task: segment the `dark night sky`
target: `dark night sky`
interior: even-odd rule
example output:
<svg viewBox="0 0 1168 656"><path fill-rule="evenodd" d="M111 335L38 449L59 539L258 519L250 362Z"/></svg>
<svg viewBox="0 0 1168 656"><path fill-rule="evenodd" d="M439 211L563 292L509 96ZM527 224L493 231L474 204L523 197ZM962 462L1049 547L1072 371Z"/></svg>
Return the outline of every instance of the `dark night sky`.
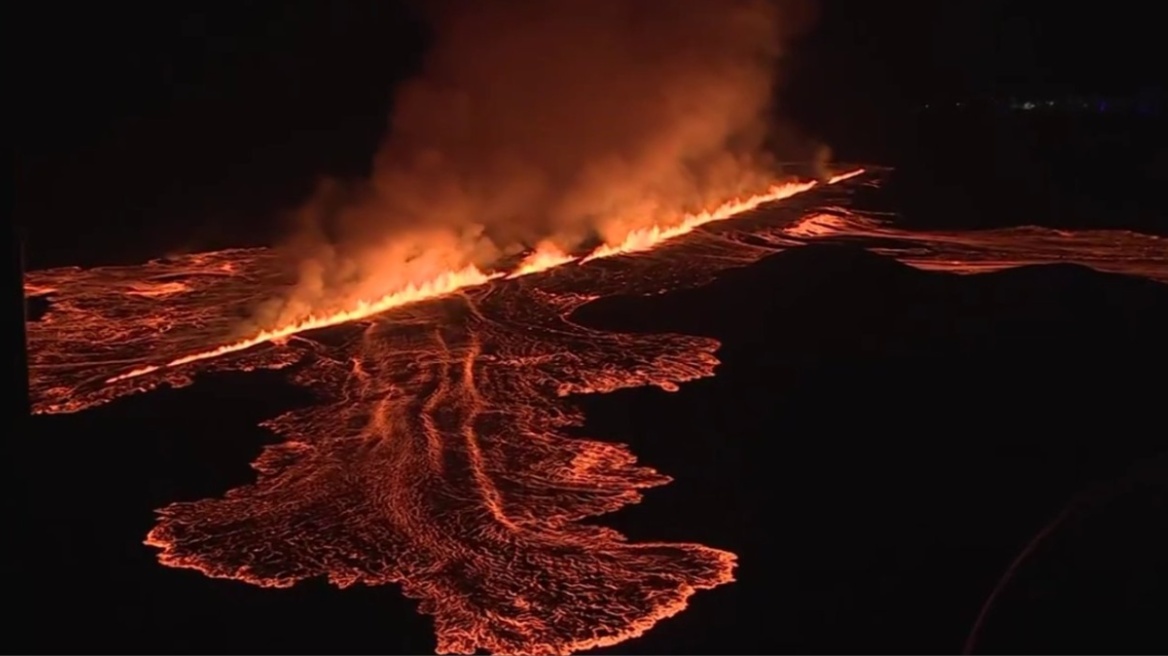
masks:
<svg viewBox="0 0 1168 656"><path fill-rule="evenodd" d="M29 26L20 78L23 122L17 138L18 220L30 228L30 259L36 263L38 226L78 227L77 244L111 230L144 232L140 239L195 249L216 245L216 232L297 203L319 173L358 173L367 163L385 127L392 85L414 65L420 51L420 29L392 3L365 2L307 3L234 3L230 6L182 3L69 7L70 19L62 22L54 8L38 4ZM178 233L193 241L182 245Z"/></svg>
<svg viewBox="0 0 1168 656"><path fill-rule="evenodd" d="M423 31L400 2L355 0L347 2L242 2L219 6L193 2L82 4L35 3L18 10L16 100L17 221L28 231L30 264L77 262L93 257L95 239L115 257L144 257L121 236L129 234L149 249L204 249L242 241L266 241L279 232L279 212L301 200L317 175L361 173L384 131L393 85L416 66L424 43ZM892 134L913 104L930 98L1000 90L1134 91L1154 78L1154 22L1119 4L1064 6L1053 15L1049 3L982 1L880 3L824 0L819 27L789 59L788 112L843 153L859 132Z"/></svg>

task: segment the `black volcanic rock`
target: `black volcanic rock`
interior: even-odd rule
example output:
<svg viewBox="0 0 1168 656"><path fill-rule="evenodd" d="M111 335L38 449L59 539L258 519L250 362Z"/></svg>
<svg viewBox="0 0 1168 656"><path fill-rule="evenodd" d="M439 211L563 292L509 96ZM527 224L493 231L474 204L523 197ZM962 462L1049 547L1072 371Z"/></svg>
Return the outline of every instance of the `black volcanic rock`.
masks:
<svg viewBox="0 0 1168 656"><path fill-rule="evenodd" d="M582 307L574 319L611 329L712 335L722 342L717 376L684 384L673 395L649 387L575 398L588 417L582 434L627 443L641 462L675 478L668 486L646 491L644 502L595 520L640 541L685 541L727 549L740 556L736 583L694 595L686 613L607 653L957 653L986 597L1017 554L1061 513L1066 515L1030 554L994 603L978 642L979 651L1004 653L1163 652L1162 611L1168 600L1155 575L1168 551L1163 454L1163 373L1168 367L1168 286L1069 266L1030 267L977 277L926 273L851 246L811 246L780 253L697 288L647 297L607 298ZM255 423L313 399L277 371L208 375L191 387L128 397L78 415L35 417L14 445L6 509L15 517L5 579L18 603L10 632L13 645L64 653L83 643L110 651L213 652L226 644L253 653L339 652L420 653L433 649L433 626L395 586L338 590L319 580L273 591L159 566L142 540L161 504L216 495L254 478L247 464L273 436ZM60 632L42 629L46 616L62 624Z"/></svg>
<svg viewBox="0 0 1168 656"><path fill-rule="evenodd" d="M280 439L257 423L316 400L312 393L287 381L286 372L261 370L201 375L192 386L131 395L82 413L33 417L9 446L6 508L10 519L4 579L12 596L19 600L7 635L11 643L27 653L78 651L78 645L95 646L93 650L133 653L158 645L157 652L212 653L228 643L250 653L326 651L329 645L348 645L340 651L358 652L373 640L368 627L383 627L386 615L400 618L393 635L376 634L381 652L420 653L433 647L432 628L395 586L339 590L323 581L309 581L288 590L270 590L158 565L155 549L141 544L156 520L155 510L171 503L214 497L256 480L251 464L264 446ZM45 630L45 620L61 623L61 630Z"/></svg>
<svg viewBox="0 0 1168 656"><path fill-rule="evenodd" d="M1028 266L989 274L963 275L921 271L852 245L812 245L777 253L747 267L728 270L706 286L650 297L616 296L597 300L576 310L573 320L622 331L677 331L755 343L774 340L845 351L871 344L881 351L897 346L920 348L939 339L1000 350L1003 341L1034 339L1030 352L1059 352L1087 339L1116 339L1107 352L1138 348L1162 354L1167 346L1159 337L1168 331L1168 287L1148 280L1098 272L1076 265ZM1094 347L1081 349L1080 357L1093 352Z"/></svg>
<svg viewBox="0 0 1168 656"><path fill-rule="evenodd" d="M986 597L1017 553L1064 508L1086 495L1096 502L1069 514L1001 595L980 634L979 650L995 652L1146 651L1153 646L1168 588L1147 582L1161 564L1168 530L1168 471L1129 488L1121 484L1128 470L1163 452L1162 378L1168 363L1168 286L1069 265L1033 267L973 276L923 272L849 246L811 246L778 253L750 267L727 272L703 287L648 297L600 299L578 310L574 320L610 330L707 334L722 341L716 376L683 385L676 394L640 389L582 398L587 434L629 443L642 461L676 478L639 505L604 520L638 539L691 540L729 549L741 556L737 583L695 597L685 622L666 625L624 650L660 654L672 643L744 653L957 652ZM743 625L776 627L772 633L735 630Z"/></svg>

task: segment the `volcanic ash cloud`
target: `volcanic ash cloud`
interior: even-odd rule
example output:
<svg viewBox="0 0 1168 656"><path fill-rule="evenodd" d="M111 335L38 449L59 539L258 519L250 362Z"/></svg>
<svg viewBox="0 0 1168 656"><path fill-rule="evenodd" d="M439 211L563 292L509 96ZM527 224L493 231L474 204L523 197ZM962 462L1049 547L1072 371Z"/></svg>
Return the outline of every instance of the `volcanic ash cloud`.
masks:
<svg viewBox="0 0 1168 656"><path fill-rule="evenodd" d="M398 285L471 264L488 268L504 257L547 242L568 251L594 241L617 242L631 229L676 221L684 214L760 188L773 181L778 171L763 146L768 134L776 69L785 39L808 22L805 4L744 0L468 0L432 3L426 10L435 36L421 75L398 88L389 129L367 180L325 183L300 212L306 230L295 240L302 263L302 283L283 315L391 291Z"/></svg>

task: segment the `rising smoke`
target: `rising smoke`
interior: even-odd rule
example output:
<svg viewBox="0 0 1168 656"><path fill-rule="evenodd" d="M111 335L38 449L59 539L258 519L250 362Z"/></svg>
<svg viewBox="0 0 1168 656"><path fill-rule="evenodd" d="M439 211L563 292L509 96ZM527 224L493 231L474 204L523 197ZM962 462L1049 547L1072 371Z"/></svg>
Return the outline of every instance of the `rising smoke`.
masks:
<svg viewBox="0 0 1168 656"><path fill-rule="evenodd" d="M398 89L388 132L368 180L324 183L299 214L304 229L295 241L301 262L301 282L292 300L282 304L277 322L357 298L374 298L407 283L470 264L487 267L545 242L570 251L598 241L617 242L631 229L678 220L681 215L766 186L780 173L774 157L763 145L774 138L773 90L784 42L810 22L808 3L749 0L462 0L431 3L427 8L435 39L421 75Z"/></svg>

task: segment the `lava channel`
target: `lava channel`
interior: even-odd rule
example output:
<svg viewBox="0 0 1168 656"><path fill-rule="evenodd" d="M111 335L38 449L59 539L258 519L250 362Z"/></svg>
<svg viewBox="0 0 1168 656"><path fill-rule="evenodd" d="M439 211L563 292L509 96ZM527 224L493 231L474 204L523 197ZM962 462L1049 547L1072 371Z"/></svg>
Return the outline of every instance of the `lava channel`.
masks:
<svg viewBox="0 0 1168 656"><path fill-rule="evenodd" d="M775 251L818 239L879 237L878 247L917 266L976 272L988 261L1004 267L1026 261L1077 260L1109 271L1128 267L1165 281L1168 266L1153 254L1154 238L1128 235L1126 255L1104 246L1117 235L1078 237L1032 229L1023 243L998 233L910 233L848 208L848 184L838 184L755 214L697 231L657 257L622 258L603 265L554 266L541 275L497 276L487 285L465 286L334 329L326 342L304 332L280 345L269 342L106 384L119 373L139 367L144 350L171 362L205 351L239 321L229 308L247 307L280 286L276 256L263 249L224 251L129 267L30 272L28 292L52 295L45 318L29 324L34 397L39 412L66 412L87 408L162 382L185 385L197 372L297 365L289 376L319 395L317 404L289 412L264 423L284 439L257 458L257 481L216 498L168 505L147 537L163 564L272 588L322 576L339 586L397 583L434 621L439 653L566 654L628 640L684 608L690 595L734 580L735 555L701 544L631 543L613 529L580 522L639 501L644 490L669 482L668 476L641 465L624 445L573 435L583 418L567 397L652 384L668 390L715 372L717 341L687 335L627 335L593 330L570 322L571 311L597 296L649 293L701 283L727 267L745 265Z"/></svg>

